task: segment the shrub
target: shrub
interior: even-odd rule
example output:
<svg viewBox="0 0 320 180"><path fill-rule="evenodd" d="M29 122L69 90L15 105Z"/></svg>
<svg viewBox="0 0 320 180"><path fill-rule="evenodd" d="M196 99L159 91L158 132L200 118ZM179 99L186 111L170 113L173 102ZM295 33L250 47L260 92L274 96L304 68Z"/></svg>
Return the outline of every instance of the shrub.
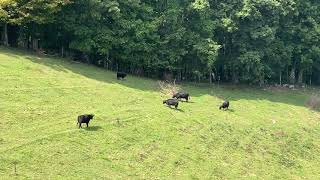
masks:
<svg viewBox="0 0 320 180"><path fill-rule="evenodd" d="M320 96L318 95L314 95L310 96L310 97L307 102L307 106L312 109L316 110L320 109Z"/></svg>
<svg viewBox="0 0 320 180"><path fill-rule="evenodd" d="M159 86L160 90L160 93L165 96L170 96L170 97L174 94L180 90L180 89L175 83L175 81L171 82L167 81L158 81Z"/></svg>

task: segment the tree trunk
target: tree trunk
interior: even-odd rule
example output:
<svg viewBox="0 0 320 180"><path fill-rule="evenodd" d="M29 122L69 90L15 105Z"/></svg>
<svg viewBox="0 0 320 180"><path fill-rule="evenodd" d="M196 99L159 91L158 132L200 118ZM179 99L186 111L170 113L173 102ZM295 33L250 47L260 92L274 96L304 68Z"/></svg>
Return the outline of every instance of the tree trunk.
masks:
<svg viewBox="0 0 320 180"><path fill-rule="evenodd" d="M38 39L36 39L32 38L32 49L36 51L38 50Z"/></svg>
<svg viewBox="0 0 320 180"><path fill-rule="evenodd" d="M3 29L3 43L5 46L9 46L8 39L8 27L7 23L5 23Z"/></svg>
<svg viewBox="0 0 320 180"><path fill-rule="evenodd" d="M187 81L187 66L185 65L183 79L185 81Z"/></svg>
<svg viewBox="0 0 320 180"><path fill-rule="evenodd" d="M108 53L106 58L108 59L104 59L104 67L105 69L109 69L109 53Z"/></svg>
<svg viewBox="0 0 320 180"><path fill-rule="evenodd" d="M238 84L239 82L238 76L235 70L233 70L232 73L232 79L235 84Z"/></svg>
<svg viewBox="0 0 320 180"><path fill-rule="evenodd" d="M298 76L298 84L301 85L302 85L303 79L303 74L304 70L302 69L301 69Z"/></svg>
<svg viewBox="0 0 320 180"><path fill-rule="evenodd" d="M91 64L90 58L89 55L85 54L84 57L85 61L86 59L87 64Z"/></svg>
<svg viewBox="0 0 320 180"><path fill-rule="evenodd" d="M294 66L291 70L290 75L290 82L291 84L295 84L295 69Z"/></svg>
<svg viewBox="0 0 320 180"><path fill-rule="evenodd" d="M227 41L226 43L226 38L224 34L224 42L223 47L224 59L226 58L226 45Z"/></svg>
<svg viewBox="0 0 320 180"><path fill-rule="evenodd" d="M312 83L312 75L310 75L309 84L311 87Z"/></svg>
<svg viewBox="0 0 320 180"><path fill-rule="evenodd" d="M29 35L27 41L27 48L30 49L31 47L30 48L31 44L32 37Z"/></svg>
<svg viewBox="0 0 320 180"><path fill-rule="evenodd" d="M61 57L63 58L65 56L64 53L64 46L62 46L61 49Z"/></svg>
<svg viewBox="0 0 320 180"><path fill-rule="evenodd" d="M265 85L264 77L261 77L259 81L259 86L261 87Z"/></svg>
<svg viewBox="0 0 320 180"><path fill-rule="evenodd" d="M108 60L104 59L103 62L104 63L103 66L105 70L107 67L107 62L106 61Z"/></svg>
<svg viewBox="0 0 320 180"><path fill-rule="evenodd" d="M287 65L286 72L286 81L288 84L289 78L289 67Z"/></svg>
<svg viewBox="0 0 320 180"><path fill-rule="evenodd" d="M279 79L280 86L282 86L282 71L280 69L280 73L278 74L280 74Z"/></svg>

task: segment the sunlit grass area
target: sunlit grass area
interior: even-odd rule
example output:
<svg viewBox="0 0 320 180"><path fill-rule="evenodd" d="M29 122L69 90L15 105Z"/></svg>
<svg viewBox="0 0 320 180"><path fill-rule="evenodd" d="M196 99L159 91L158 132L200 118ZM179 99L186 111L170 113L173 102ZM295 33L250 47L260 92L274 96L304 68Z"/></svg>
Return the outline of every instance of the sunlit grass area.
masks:
<svg viewBox="0 0 320 180"><path fill-rule="evenodd" d="M69 179L118 178L124 179L157 178L205 179L212 178L234 179L243 177L260 178L317 179L320 175L320 113L309 109L304 105L311 94L317 93L318 89L274 91L240 87L199 85L186 84L179 87L191 94L190 102L180 102L178 110L171 109L162 104L162 100L168 98L160 93L157 81L130 76L124 81L117 81L115 73L84 64L73 63L68 60L33 56L28 53L15 50L1 49L0 54L0 177L5 179L14 178L56 179L61 178ZM76 122L77 115L91 112L96 116L90 123L89 128L78 129ZM230 110L224 111L217 109L226 97L230 102Z"/></svg>

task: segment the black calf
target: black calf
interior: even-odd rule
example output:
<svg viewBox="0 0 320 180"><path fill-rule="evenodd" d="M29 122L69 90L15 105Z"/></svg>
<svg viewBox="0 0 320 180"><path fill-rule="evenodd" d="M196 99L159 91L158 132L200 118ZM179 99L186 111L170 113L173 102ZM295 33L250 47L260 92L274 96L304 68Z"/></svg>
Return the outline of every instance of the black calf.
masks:
<svg viewBox="0 0 320 180"><path fill-rule="evenodd" d="M189 99L189 94L185 92L178 92L174 94L172 98L181 99L182 98L186 99L187 103Z"/></svg>
<svg viewBox="0 0 320 180"><path fill-rule="evenodd" d="M163 104L166 104L171 107L171 106L175 106L176 110L178 107L179 103L177 99L167 99L169 100L165 100L164 99Z"/></svg>
<svg viewBox="0 0 320 180"><path fill-rule="evenodd" d="M229 105L229 101L227 101L223 102L223 103L219 108L219 109L223 108L224 109L228 109Z"/></svg>
<svg viewBox="0 0 320 180"><path fill-rule="evenodd" d="M123 72L117 72L117 79L121 79L119 78L124 79L127 75L127 74Z"/></svg>
<svg viewBox="0 0 320 180"><path fill-rule="evenodd" d="M82 128L81 124L83 123L87 123L86 124L88 128L88 125L91 119L93 119L94 115L92 114L85 114L83 115L79 115L77 120L77 124L79 124L79 128Z"/></svg>

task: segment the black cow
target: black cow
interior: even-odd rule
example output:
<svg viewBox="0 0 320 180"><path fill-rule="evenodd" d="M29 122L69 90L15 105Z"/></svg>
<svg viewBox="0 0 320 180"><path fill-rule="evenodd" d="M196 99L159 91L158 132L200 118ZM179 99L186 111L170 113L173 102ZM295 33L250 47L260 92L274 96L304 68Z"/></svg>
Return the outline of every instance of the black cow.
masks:
<svg viewBox="0 0 320 180"><path fill-rule="evenodd" d="M123 72L117 72L117 77L118 81L120 78L123 79L127 76L127 74Z"/></svg>
<svg viewBox="0 0 320 180"><path fill-rule="evenodd" d="M189 94L185 92L179 92L175 93L172 97L173 98L179 99L183 98L186 99L187 103L189 99Z"/></svg>
<svg viewBox="0 0 320 180"><path fill-rule="evenodd" d="M85 114L83 115L79 115L77 120L77 124L79 124L79 128L82 128L81 124L83 123L87 123L86 124L88 128L88 125L91 119L93 119L94 115L92 114Z"/></svg>
<svg viewBox="0 0 320 180"><path fill-rule="evenodd" d="M166 99L168 100L164 100L163 103L164 104L166 104L171 107L171 106L175 106L176 110L178 107L179 103L177 99Z"/></svg>
<svg viewBox="0 0 320 180"><path fill-rule="evenodd" d="M229 105L229 101L225 100L227 101L222 102L224 103L218 108L220 109L224 108L222 109L228 109Z"/></svg>

